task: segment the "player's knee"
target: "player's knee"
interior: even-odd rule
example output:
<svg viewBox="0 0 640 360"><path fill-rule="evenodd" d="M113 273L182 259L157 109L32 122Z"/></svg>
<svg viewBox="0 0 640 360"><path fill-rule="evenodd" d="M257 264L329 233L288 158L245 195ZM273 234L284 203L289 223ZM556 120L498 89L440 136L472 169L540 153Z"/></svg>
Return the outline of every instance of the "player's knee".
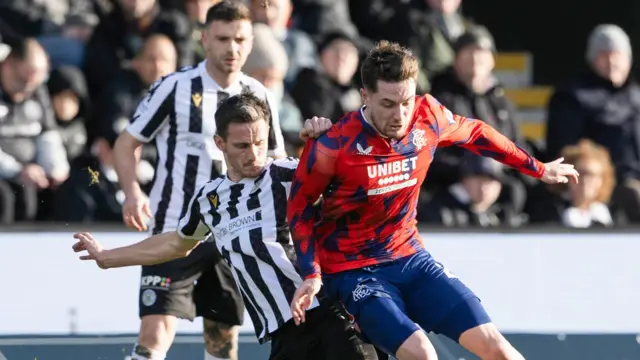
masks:
<svg viewBox="0 0 640 360"><path fill-rule="evenodd" d="M138 342L143 347L157 351L167 352L175 336L176 318L172 316L164 315L148 315L141 318L141 325Z"/></svg>
<svg viewBox="0 0 640 360"><path fill-rule="evenodd" d="M215 358L224 359L237 359L237 349L238 331L237 326L230 325L205 319L204 320L204 330L203 334L207 353L211 355Z"/></svg>
<svg viewBox="0 0 640 360"><path fill-rule="evenodd" d="M459 342L483 360L523 360L524 358L517 351L492 324L484 324L468 331L462 334Z"/></svg>
<svg viewBox="0 0 640 360"><path fill-rule="evenodd" d="M506 339L494 341L486 345L481 353L477 354L483 360L519 360L524 359L511 345Z"/></svg>
<svg viewBox="0 0 640 360"><path fill-rule="evenodd" d="M421 329L415 332L401 345L396 354L396 358L399 360L437 360L437 354L433 346L426 335Z"/></svg>

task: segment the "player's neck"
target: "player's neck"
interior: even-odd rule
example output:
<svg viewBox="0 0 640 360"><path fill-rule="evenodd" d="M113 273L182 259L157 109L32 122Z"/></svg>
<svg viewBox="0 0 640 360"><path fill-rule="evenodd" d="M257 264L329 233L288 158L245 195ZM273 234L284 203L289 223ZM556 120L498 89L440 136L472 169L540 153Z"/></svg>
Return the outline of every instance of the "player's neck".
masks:
<svg viewBox="0 0 640 360"><path fill-rule="evenodd" d="M229 167L227 171L227 178L232 182L237 183L243 180L244 178L241 173L238 172Z"/></svg>
<svg viewBox="0 0 640 360"><path fill-rule="evenodd" d="M364 106L362 110L362 113L365 121L374 128L378 134L382 137L386 139L388 139L388 137L383 134L377 127L374 122L373 122L371 113L368 107Z"/></svg>
<svg viewBox="0 0 640 360"><path fill-rule="evenodd" d="M206 70L209 75L218 85L224 89L228 87L232 84L239 78L240 72L225 73L221 72L214 66L212 62L207 61L206 66Z"/></svg>

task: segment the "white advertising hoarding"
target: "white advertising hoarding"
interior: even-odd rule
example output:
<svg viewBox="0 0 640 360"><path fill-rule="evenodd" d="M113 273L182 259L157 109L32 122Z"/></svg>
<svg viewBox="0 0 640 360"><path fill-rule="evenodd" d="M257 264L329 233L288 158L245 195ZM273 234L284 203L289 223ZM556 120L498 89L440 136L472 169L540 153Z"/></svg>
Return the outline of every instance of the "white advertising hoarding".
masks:
<svg viewBox="0 0 640 360"><path fill-rule="evenodd" d="M640 333L640 236L631 234L523 234L425 233L422 238L434 256L470 286L482 299L495 323L505 332L548 333ZM73 243L72 232L0 233L0 334L68 333L73 326L77 333L136 333L139 325L137 300L140 277L139 267L102 270L90 262L81 262L71 248ZM109 248L130 244L141 240L145 235L125 232L94 232L96 238ZM179 326L179 332L200 332L201 321L192 322L182 321ZM251 334L252 328L247 315L243 330Z"/></svg>

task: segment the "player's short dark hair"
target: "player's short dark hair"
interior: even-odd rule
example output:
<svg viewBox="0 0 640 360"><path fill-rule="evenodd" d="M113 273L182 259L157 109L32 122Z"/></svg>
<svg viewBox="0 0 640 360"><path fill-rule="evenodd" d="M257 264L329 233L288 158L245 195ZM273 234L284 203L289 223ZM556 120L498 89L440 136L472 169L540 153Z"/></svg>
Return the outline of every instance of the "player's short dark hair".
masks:
<svg viewBox="0 0 640 360"><path fill-rule="evenodd" d="M403 47L398 44L384 40L378 42L363 61L361 67L361 77L364 88L370 91L377 92L377 81L381 81L393 83L401 82L410 79L417 80L419 73L419 64L418 60L409 49Z"/></svg>
<svg viewBox="0 0 640 360"><path fill-rule="evenodd" d="M251 21L251 14L249 8L239 0L223 0L212 6L207 12L205 25L210 25L214 21L219 21L230 22L240 20L247 20Z"/></svg>
<svg viewBox="0 0 640 360"><path fill-rule="evenodd" d="M241 94L229 97L218 106L215 116L217 135L226 140L228 133L229 124L234 123L251 123L257 121L268 121L270 118L270 109L266 102L252 93L244 90Z"/></svg>

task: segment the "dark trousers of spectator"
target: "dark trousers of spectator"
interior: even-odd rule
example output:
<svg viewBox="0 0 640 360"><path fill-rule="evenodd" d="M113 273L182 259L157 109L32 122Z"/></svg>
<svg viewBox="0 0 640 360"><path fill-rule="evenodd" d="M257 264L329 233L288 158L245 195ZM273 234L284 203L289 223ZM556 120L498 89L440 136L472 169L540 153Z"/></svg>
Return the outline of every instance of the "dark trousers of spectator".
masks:
<svg viewBox="0 0 640 360"><path fill-rule="evenodd" d="M640 224L640 180L634 179L627 179L618 185L615 189L612 195L611 203L616 205L624 214L629 224Z"/></svg>
<svg viewBox="0 0 640 360"><path fill-rule="evenodd" d="M35 219L37 213L38 201L38 191L36 187L24 185L11 181L0 181L0 223L5 224L10 224L19 221L31 221Z"/></svg>

